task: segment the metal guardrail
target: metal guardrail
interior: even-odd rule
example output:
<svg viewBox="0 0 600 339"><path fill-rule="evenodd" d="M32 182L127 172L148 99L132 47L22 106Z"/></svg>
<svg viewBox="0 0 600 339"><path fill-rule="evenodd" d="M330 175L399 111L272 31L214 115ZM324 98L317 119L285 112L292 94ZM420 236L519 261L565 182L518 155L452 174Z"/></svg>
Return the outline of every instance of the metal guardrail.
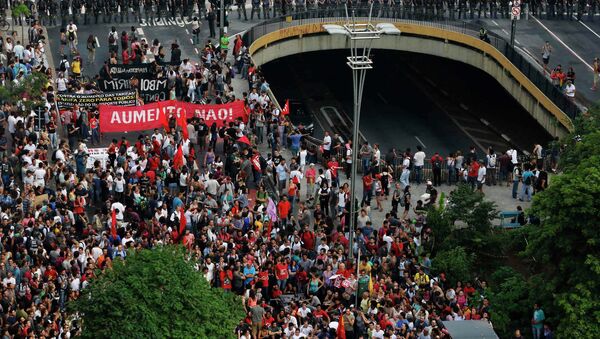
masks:
<svg viewBox="0 0 600 339"><path fill-rule="evenodd" d="M492 32L488 32L489 43L502 54L516 67L549 99L572 120L581 113L581 109L573 102L568 99L560 89L553 84L548 77L514 48L507 40ZM299 12L267 20L250 28L244 35L244 43L249 46L260 37L272 32L295 26L316 23L336 21L346 21L344 7L330 8L332 7ZM393 23L405 23L448 30L479 38L480 26L473 23L460 20L451 20L440 15L435 15L418 12L409 8L408 10L399 10L396 17L389 18L377 17L377 13L374 9L373 21L383 21ZM358 21L366 19L369 12L368 7L353 7L354 11Z"/></svg>

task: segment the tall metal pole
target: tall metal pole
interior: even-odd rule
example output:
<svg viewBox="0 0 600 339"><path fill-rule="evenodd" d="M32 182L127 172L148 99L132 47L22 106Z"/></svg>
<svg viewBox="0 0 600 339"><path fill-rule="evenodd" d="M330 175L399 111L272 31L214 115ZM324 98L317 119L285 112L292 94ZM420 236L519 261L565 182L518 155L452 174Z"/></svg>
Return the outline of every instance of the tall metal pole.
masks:
<svg viewBox="0 0 600 339"><path fill-rule="evenodd" d="M352 70L353 78L353 98L354 102L353 109L353 119L352 160L350 184L351 194L349 230L349 261L353 263L354 255L354 241L356 226L357 202L357 183L358 161L359 143L360 115L364 85L367 70L371 68L370 52L371 48L371 42L374 37L378 37L377 33L366 38L367 44L362 46L360 56L357 44L357 34L368 32L371 26L372 3L371 5L368 24L361 26L355 22L354 10L352 13L352 23L348 22L347 27L350 27L349 32L351 55L348 64ZM349 20L348 12L346 6L346 15Z"/></svg>
<svg viewBox="0 0 600 339"><path fill-rule="evenodd" d="M223 35L225 31L224 24L225 13L225 9L224 0L220 0L220 19L219 17L220 23L220 34L218 38L219 40L219 45L220 43L220 39Z"/></svg>
<svg viewBox="0 0 600 339"><path fill-rule="evenodd" d="M514 47L515 40L516 22L517 21L516 18L512 17L514 18L511 20L510 45L512 47Z"/></svg>

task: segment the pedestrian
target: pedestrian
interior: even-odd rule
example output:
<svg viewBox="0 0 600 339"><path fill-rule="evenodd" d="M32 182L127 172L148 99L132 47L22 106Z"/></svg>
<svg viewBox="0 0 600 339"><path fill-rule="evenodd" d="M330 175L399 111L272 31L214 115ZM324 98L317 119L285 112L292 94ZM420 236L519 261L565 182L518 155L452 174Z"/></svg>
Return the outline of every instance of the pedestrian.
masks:
<svg viewBox="0 0 600 339"><path fill-rule="evenodd" d="M118 40L119 38L117 30L116 32L116 27L113 26L110 31L108 35L108 39L109 53L115 53L115 55L118 51Z"/></svg>
<svg viewBox="0 0 600 339"><path fill-rule="evenodd" d="M193 17L191 27L192 28L193 42L194 45L199 44L199 38L201 30L201 26L202 24L198 18L199 17Z"/></svg>
<svg viewBox="0 0 600 339"><path fill-rule="evenodd" d="M477 189L480 193L484 193L482 188L486 181L487 174L487 170L483 159L479 159L479 167L477 173Z"/></svg>
<svg viewBox="0 0 600 339"><path fill-rule="evenodd" d="M443 159L439 154L439 152L435 152L430 161L432 167L433 179L433 185L437 187L438 186L440 186L441 182L441 175L442 169Z"/></svg>
<svg viewBox="0 0 600 339"><path fill-rule="evenodd" d="M524 169L522 176L521 175L522 187L521 194L519 198L520 201L528 200L526 201L531 201L531 197L533 192L533 186L535 178L534 174L531 170L531 165L527 163L523 165Z"/></svg>
<svg viewBox="0 0 600 339"><path fill-rule="evenodd" d="M536 304L538 303L534 304L534 308L533 315L531 321L532 327L533 339L543 339L544 337L544 326L545 316L544 312L538 304Z"/></svg>
<svg viewBox="0 0 600 339"><path fill-rule="evenodd" d="M573 102L575 101L576 89L575 85L573 84L572 80L567 80L566 83L564 90L564 92L568 99Z"/></svg>
<svg viewBox="0 0 600 339"><path fill-rule="evenodd" d="M216 16L213 10L212 6L210 6L208 10L206 15L206 19L208 22L209 30L210 34L210 38L214 38L216 37L215 28L215 24Z"/></svg>
<svg viewBox="0 0 600 339"><path fill-rule="evenodd" d="M420 185L422 178L424 163L426 157L425 153L420 145L417 146L417 151L413 156L414 167L415 175L415 180L417 185Z"/></svg>
<svg viewBox="0 0 600 339"><path fill-rule="evenodd" d="M88 54L87 64L91 64L90 65L95 63L95 56L97 45L96 40L97 38L92 34L91 33L88 37L86 45Z"/></svg>
<svg viewBox="0 0 600 339"><path fill-rule="evenodd" d="M498 184L496 178L497 174L498 158L492 147L488 147L488 153L486 156L486 179L487 177L486 184L488 186L494 185Z"/></svg>
<svg viewBox="0 0 600 339"><path fill-rule="evenodd" d="M545 42L541 49L543 64L543 69L544 73L549 72L549 70L548 66L550 58L552 51L552 47L549 42L550 41L545 41Z"/></svg>

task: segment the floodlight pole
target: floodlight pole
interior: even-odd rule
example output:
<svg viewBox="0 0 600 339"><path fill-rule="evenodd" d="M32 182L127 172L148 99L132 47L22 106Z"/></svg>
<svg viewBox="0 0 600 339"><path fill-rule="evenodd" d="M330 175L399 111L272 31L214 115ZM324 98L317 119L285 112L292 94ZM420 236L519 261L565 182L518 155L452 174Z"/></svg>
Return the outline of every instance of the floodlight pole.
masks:
<svg viewBox="0 0 600 339"><path fill-rule="evenodd" d="M371 23L371 19L373 4L371 3L368 20L367 24L356 24L354 9L350 18L347 6L345 6L347 22L344 26L347 30L350 43L351 56L347 58L347 65L351 68L353 77L353 128L351 164L351 174L350 183L351 195L349 229L349 261L353 262L357 211L357 173L358 167L359 137L360 115L366 71L372 68L372 62L370 58L371 46L372 41L379 38L380 32ZM361 39L366 41L358 46Z"/></svg>

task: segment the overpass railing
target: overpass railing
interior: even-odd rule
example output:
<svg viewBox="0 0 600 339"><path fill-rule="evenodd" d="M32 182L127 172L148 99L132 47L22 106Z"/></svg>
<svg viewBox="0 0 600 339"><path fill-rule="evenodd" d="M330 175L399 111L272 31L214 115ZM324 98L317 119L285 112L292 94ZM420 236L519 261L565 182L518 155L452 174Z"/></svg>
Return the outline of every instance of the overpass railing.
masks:
<svg viewBox="0 0 600 339"><path fill-rule="evenodd" d="M519 52L504 38L488 31L489 43L501 53L516 67L548 98L572 120L581 113L581 109L573 102L566 97L562 90L551 82L549 78ZM284 15L267 20L250 28L244 35L245 44L249 46L260 37L278 30L300 25L338 21L342 22L347 20L344 7L313 9ZM376 22L404 23L448 30L479 38L479 32L480 26L473 23L460 20L452 20L440 15L414 9L392 11L393 17L383 17L384 12L374 8L372 20ZM370 8L360 6L349 10L354 10L357 22L367 20Z"/></svg>

